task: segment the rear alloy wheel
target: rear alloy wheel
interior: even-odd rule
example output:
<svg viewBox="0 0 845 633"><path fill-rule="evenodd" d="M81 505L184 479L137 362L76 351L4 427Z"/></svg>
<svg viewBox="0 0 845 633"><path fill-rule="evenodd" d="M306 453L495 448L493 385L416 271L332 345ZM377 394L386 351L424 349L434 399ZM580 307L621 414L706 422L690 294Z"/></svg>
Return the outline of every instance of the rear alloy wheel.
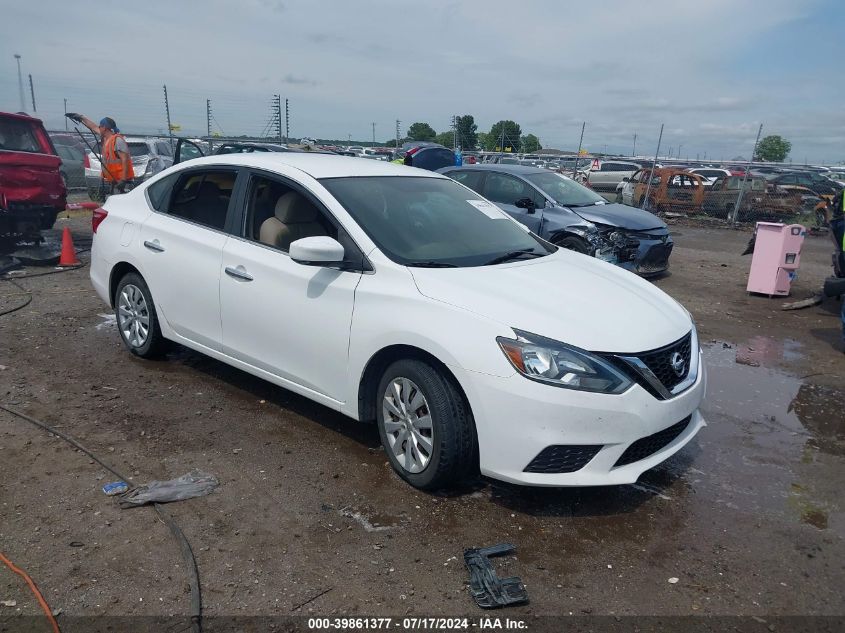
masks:
<svg viewBox="0 0 845 633"><path fill-rule="evenodd" d="M155 309L149 289L142 277L135 273L129 273L120 280L115 293L114 304L118 330L123 341L131 353L143 358L149 358L159 356L165 351L166 341L161 334Z"/></svg>
<svg viewBox="0 0 845 633"><path fill-rule="evenodd" d="M406 481L419 489L435 489L454 485L462 479L472 464L475 438L471 419L462 397L450 379L429 364L416 360L402 360L389 365L378 386L377 419L381 440L393 468Z"/></svg>
<svg viewBox="0 0 845 633"><path fill-rule="evenodd" d="M586 242L578 237L569 236L558 239L553 243L562 248L580 253L590 255L590 249Z"/></svg>

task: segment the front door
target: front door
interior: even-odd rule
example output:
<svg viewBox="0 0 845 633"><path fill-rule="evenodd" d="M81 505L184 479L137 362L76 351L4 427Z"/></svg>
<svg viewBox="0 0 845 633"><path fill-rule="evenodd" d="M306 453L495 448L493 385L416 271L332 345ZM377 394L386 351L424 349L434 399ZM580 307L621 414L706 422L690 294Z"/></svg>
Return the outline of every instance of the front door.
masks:
<svg viewBox="0 0 845 633"><path fill-rule="evenodd" d="M512 175L498 172L488 172L483 185L484 197L494 202L506 212L523 224L536 234L540 235L545 198L531 186L522 180ZM532 201L534 206L516 206L528 200Z"/></svg>
<svg viewBox="0 0 845 633"><path fill-rule="evenodd" d="M244 362L339 402L345 398L350 330L355 292L362 272L298 264L287 255L291 241L305 237L324 235L340 240L349 254L354 245L322 205L302 187L292 181L254 174L246 191L241 232L226 243L220 268L221 275L220 294L224 353Z"/></svg>
<svg viewBox="0 0 845 633"><path fill-rule="evenodd" d="M161 205L161 209L150 214L140 229L140 237L144 260L144 273L160 317L181 337L214 350L220 350L221 334L219 303L220 263L227 238L227 217L237 176L236 169L212 169L188 170L179 176L167 201Z"/></svg>

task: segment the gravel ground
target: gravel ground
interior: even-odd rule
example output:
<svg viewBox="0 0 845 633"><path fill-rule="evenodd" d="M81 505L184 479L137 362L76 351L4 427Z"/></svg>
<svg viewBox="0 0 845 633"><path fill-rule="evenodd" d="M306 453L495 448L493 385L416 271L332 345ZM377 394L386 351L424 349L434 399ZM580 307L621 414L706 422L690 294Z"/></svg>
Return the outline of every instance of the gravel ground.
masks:
<svg viewBox="0 0 845 633"><path fill-rule="evenodd" d="M790 313L779 310L784 300L747 295L744 289L750 258L740 256L749 232L675 225L672 273L654 282L693 312L704 343L711 384L703 410L709 424L689 446L631 486L584 489L527 489L480 479L450 494L425 494L408 487L391 472L374 427L358 423L251 376L181 347L159 362L137 360L124 350L109 312L90 287L86 269L18 281L33 297L26 308L0 318L0 402L57 426L137 482L176 477L196 467L216 475L222 484L212 495L166 506L191 542L199 566L205 615L482 615L467 595L463 548L511 541L517 554L496 560L499 575L520 575L532 602L506 611L512 619L551 615L843 615L845 518L840 487L845 477L845 367L836 301ZM150 508L122 510L99 489L114 478L80 451L0 410L0 550L32 576L59 617L113 615L181 616L190 612L185 566L167 528ZM793 298L811 295L830 271L830 238L808 237ZM0 607L0 629L17 614L39 614L39 608L20 579L0 565L0 600L17 603ZM89 220L79 217L57 223L71 226L78 249L91 243ZM0 281L0 312L23 302L27 293ZM26 275L53 269L27 268Z"/></svg>

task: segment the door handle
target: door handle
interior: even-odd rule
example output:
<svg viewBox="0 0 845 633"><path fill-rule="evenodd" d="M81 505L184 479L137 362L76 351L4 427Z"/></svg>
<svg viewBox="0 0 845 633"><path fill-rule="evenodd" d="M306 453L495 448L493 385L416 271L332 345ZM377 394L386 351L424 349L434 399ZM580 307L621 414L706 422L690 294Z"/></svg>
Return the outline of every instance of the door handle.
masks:
<svg viewBox="0 0 845 633"><path fill-rule="evenodd" d="M144 241L144 246L150 250L157 252L164 252L165 250L160 244L157 239L152 241L147 241L149 240Z"/></svg>
<svg viewBox="0 0 845 633"><path fill-rule="evenodd" d="M234 278L245 281L251 281L254 279L242 266L234 267L230 267L226 266L225 269L226 274Z"/></svg>

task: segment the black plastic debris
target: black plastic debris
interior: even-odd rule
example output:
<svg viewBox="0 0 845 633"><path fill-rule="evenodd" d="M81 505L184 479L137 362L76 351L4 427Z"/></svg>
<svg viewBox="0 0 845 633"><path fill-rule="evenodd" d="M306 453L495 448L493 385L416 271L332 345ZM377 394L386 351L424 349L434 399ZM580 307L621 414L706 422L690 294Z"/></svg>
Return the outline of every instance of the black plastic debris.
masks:
<svg viewBox="0 0 845 633"><path fill-rule="evenodd" d="M488 557L507 554L515 551L516 546L507 542L492 546L483 548L470 548L464 551L464 559L470 575L470 593L480 608L490 609L528 602L528 597L525 587L519 577L500 579L497 575Z"/></svg>

